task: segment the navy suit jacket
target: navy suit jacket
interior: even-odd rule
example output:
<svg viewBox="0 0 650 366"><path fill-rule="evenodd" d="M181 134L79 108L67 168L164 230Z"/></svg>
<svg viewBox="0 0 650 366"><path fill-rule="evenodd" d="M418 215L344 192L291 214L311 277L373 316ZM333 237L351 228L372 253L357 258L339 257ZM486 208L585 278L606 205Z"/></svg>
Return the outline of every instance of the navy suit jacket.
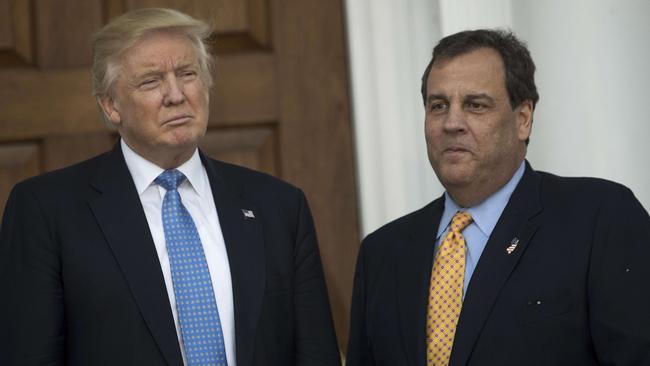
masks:
<svg viewBox="0 0 650 366"><path fill-rule="evenodd" d="M590 178L566 178L535 171L527 163L526 171L511 197L488 241L466 291L450 360L451 366L592 365L650 365L650 218L630 190L616 183ZM445 203L442 196L423 208L386 225L370 235L363 241L356 268L347 365L426 365L425 319L435 237ZM516 237L519 243L510 255L506 249Z"/></svg>
<svg viewBox="0 0 650 366"><path fill-rule="evenodd" d="M113 151L71 167L29 179L15 186L8 200L0 235L0 365L182 365L182 358L161 268L140 200L118 144ZM201 155L212 189L229 258L233 288L237 362L239 366L262 365L339 365L340 361L312 219L304 196L299 189L267 175L207 158ZM254 218L244 216L242 210L253 210Z"/></svg>

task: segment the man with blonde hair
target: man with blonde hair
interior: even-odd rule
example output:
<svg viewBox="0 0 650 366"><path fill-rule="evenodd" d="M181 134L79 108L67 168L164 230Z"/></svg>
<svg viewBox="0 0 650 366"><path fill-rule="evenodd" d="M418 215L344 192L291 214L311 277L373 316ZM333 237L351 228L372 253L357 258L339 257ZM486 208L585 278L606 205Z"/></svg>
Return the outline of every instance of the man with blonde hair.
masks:
<svg viewBox="0 0 650 366"><path fill-rule="evenodd" d="M304 194L297 188L265 174L210 159L197 148L207 129L212 60L205 42L212 30L203 22L171 9L140 9L115 18L95 35L93 46L93 91L105 121L116 129L121 139L112 151L70 167L26 180L15 186L8 201L0 233L0 324L0 365L340 365L340 361L313 223Z"/></svg>

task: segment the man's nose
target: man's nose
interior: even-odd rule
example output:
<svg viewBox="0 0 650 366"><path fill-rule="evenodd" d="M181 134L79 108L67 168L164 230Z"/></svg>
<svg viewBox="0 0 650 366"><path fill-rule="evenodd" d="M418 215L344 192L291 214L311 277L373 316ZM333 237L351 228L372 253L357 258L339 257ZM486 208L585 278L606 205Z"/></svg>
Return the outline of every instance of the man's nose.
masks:
<svg viewBox="0 0 650 366"><path fill-rule="evenodd" d="M173 105L182 104L186 99L184 92L183 86L175 76L171 76L166 82L164 93L164 104L168 106Z"/></svg>
<svg viewBox="0 0 650 366"><path fill-rule="evenodd" d="M445 131L450 133L463 132L467 131L467 125L466 114L462 107L463 106L452 104L449 108L448 112L443 122L443 124Z"/></svg>

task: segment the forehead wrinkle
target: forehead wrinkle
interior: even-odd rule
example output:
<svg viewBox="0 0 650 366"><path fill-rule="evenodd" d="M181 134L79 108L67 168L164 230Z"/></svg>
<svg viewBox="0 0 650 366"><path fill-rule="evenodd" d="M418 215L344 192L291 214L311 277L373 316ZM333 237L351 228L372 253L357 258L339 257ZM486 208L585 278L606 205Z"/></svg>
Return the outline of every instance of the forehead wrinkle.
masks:
<svg viewBox="0 0 650 366"><path fill-rule="evenodd" d="M198 63L195 58L191 58L185 57L187 55L183 55L180 57L175 57L170 60L150 61L148 59L139 64L136 60L126 60L129 65L130 72L129 79L141 79L150 76L163 74L167 72L174 71L174 72L192 67L198 67Z"/></svg>
<svg viewBox="0 0 650 366"><path fill-rule="evenodd" d="M187 57L177 57L179 58L168 60L150 61L146 61L138 64L134 62L131 62L132 66L140 69L144 69L146 72L150 70L175 70L191 66L197 64L196 59L187 60Z"/></svg>
<svg viewBox="0 0 650 366"><path fill-rule="evenodd" d="M194 64L198 64L198 57L194 48L191 44L189 40L184 40L188 43L182 42L182 47L178 49L178 42L174 45L177 51L169 55L164 59L160 59L159 53L169 51L170 44L153 48L146 46L151 42L157 42L155 39L151 40L146 36L130 48L124 51L120 56L121 62L135 68L141 68L156 69L163 66L163 68L171 66L172 70L176 65L185 63L189 65ZM169 43L177 42L172 36Z"/></svg>
<svg viewBox="0 0 650 366"><path fill-rule="evenodd" d="M439 66L431 69L427 86L428 94L427 100L431 100L431 95L439 95L444 96L449 100L463 100L483 98L488 98L494 101L498 101L508 98L503 72L499 67L501 65L480 65L473 62L469 62L453 64L454 58Z"/></svg>

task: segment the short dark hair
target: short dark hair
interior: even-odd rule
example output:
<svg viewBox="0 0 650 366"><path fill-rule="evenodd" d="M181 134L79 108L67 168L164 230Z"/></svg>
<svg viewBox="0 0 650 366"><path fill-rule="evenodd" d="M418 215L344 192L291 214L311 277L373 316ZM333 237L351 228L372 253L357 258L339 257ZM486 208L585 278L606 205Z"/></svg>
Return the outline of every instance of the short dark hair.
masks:
<svg viewBox="0 0 650 366"><path fill-rule="evenodd" d="M497 29L479 29L459 32L448 36L440 40L433 50L432 58L427 67L422 77L421 91L424 103L426 106L427 92L427 80L432 66L438 61L455 57L480 48L491 48L497 51L500 55L504 65L506 87L513 110L526 100L530 100L534 108L539 99L534 79L535 65L525 44L510 31Z"/></svg>

